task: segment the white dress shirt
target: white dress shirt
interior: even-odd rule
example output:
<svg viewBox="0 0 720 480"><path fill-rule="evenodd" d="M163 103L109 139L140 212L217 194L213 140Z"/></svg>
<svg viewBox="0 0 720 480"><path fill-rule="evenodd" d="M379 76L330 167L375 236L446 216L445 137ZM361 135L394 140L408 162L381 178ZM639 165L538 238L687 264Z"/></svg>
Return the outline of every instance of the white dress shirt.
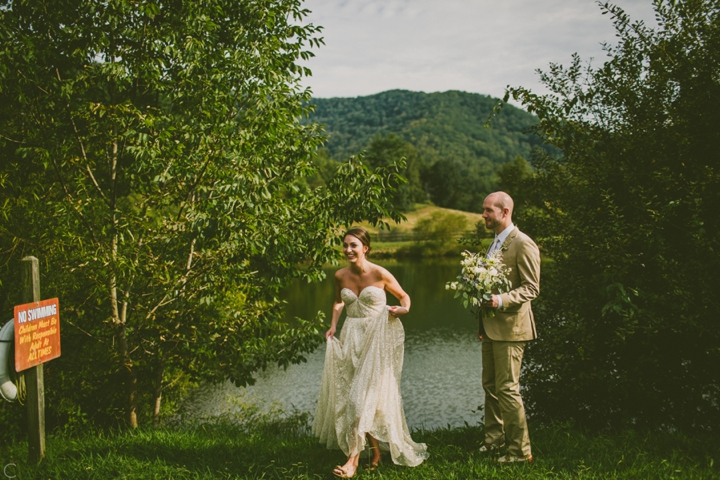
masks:
<svg viewBox="0 0 720 480"><path fill-rule="evenodd" d="M513 223L512 223L498 234L496 234L495 238L488 251L487 256L493 253L501 247L509 235L513 230L515 228ZM502 309L503 305L502 298L501 296L497 295L498 301L498 309Z"/></svg>

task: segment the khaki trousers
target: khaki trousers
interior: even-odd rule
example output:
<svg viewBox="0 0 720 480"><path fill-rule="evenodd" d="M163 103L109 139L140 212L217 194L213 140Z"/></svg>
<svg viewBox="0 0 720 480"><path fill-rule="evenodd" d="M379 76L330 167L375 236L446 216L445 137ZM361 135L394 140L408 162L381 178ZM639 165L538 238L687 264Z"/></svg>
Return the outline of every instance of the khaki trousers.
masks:
<svg viewBox="0 0 720 480"><path fill-rule="evenodd" d="M485 395L485 443L498 446L505 442L510 455L522 456L531 455L530 443L524 407L520 392L519 380L523 354L527 342L507 342L490 340L485 334L482 341L482 382Z"/></svg>

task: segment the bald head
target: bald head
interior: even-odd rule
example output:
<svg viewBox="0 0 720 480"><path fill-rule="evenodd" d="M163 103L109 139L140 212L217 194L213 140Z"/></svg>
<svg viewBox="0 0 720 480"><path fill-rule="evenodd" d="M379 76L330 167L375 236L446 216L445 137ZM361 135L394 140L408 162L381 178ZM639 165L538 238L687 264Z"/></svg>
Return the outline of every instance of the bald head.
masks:
<svg viewBox="0 0 720 480"><path fill-rule="evenodd" d="M489 194L486 198L486 200L489 200L493 205L502 210L506 208L509 210L509 214L511 217L514 207L514 202L510 196L507 193L500 191Z"/></svg>
<svg viewBox="0 0 720 480"><path fill-rule="evenodd" d="M485 221L485 226L497 234L501 232L512 223L512 215L514 203L511 197L506 193L501 191L492 193L487 196L483 204L483 212L482 216Z"/></svg>

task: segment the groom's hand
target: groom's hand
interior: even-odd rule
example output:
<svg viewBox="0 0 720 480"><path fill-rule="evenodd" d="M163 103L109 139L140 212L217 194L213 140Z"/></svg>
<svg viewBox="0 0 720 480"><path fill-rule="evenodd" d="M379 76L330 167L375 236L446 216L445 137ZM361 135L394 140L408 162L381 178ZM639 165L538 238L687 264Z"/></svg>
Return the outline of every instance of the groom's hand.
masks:
<svg viewBox="0 0 720 480"><path fill-rule="evenodd" d="M492 296L491 300L482 304L482 307L489 308L498 308L499 306L499 296L497 295L492 295Z"/></svg>

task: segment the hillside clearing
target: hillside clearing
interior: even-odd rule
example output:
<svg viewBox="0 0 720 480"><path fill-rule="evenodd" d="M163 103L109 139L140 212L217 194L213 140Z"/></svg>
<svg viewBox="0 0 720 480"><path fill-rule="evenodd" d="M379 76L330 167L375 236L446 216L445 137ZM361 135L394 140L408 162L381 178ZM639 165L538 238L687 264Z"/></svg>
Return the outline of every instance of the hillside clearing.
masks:
<svg viewBox="0 0 720 480"><path fill-rule="evenodd" d="M404 214L407 220L398 224L390 223L390 232L400 232L410 234L420 219L426 218L431 216L436 212L440 212L444 214L459 214L463 216L467 219L467 230L474 230L475 225L482 220L482 214L439 207L434 205L424 204L415 204L416 209L410 212ZM364 222L361 226L367 229L371 235L377 235L380 229Z"/></svg>

